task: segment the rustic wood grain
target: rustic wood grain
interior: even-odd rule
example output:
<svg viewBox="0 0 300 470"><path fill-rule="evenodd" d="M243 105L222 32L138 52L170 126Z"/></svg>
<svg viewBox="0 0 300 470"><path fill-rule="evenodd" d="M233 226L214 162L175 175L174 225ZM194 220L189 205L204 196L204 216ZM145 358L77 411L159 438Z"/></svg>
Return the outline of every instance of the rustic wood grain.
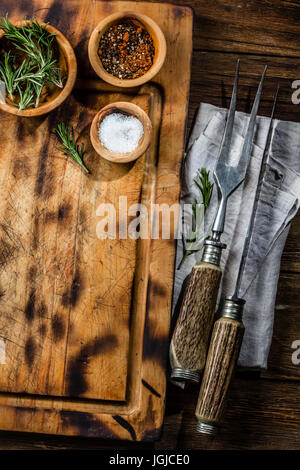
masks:
<svg viewBox="0 0 300 470"><path fill-rule="evenodd" d="M40 163L37 159L38 175L34 175L34 161L31 160L33 171L26 179L22 178L20 170L17 185L14 173L3 184L3 192L13 194L16 186L27 195L28 204L24 207L24 197L14 201L13 210L21 216L7 219L8 206L6 197L2 201L2 250L9 251L9 232L18 235L23 257L17 256L12 260L2 257L5 264L1 274L1 284L4 294L1 298L2 313L1 326L7 333L1 337L7 342L6 350L8 359L0 378L1 391L61 396L62 395L121 400L125 399L128 360L130 308L132 300L132 285L136 263L136 240L99 240L96 235L96 227L99 220L95 215L100 203L109 202L118 208L118 196L127 195L129 205L139 202L140 193L144 169L144 157L130 167L114 165L100 159L89 142L89 125L96 110L106 105L112 98L109 94L95 95L92 91L81 94L77 99L71 98L62 111L64 116L72 110L72 122L86 148L86 164L91 170L91 176L86 178L72 162L67 162L55 147L55 137L48 134L53 126L53 116L49 116L34 134L28 119L23 124L23 141L18 140L16 145L22 147L24 162L31 157L33 137L36 143L33 151L43 159L43 174ZM137 104L149 110L149 95L133 97ZM5 154L8 159L6 167L15 164L16 157L14 152ZM20 270L21 264L24 270L24 279ZM21 214L28 212L27 219ZM11 284L11 279L16 279L15 284ZM3 123L7 116L2 114Z"/></svg>
<svg viewBox="0 0 300 470"><path fill-rule="evenodd" d="M202 371L203 367L204 369L209 337L215 312L216 303L222 272L219 267L202 261L201 263L193 267L188 280L179 314L171 341L170 350L170 362L172 368L179 368L191 371Z"/></svg>
<svg viewBox="0 0 300 470"><path fill-rule="evenodd" d="M239 373L232 383L219 435L212 438L199 433L195 432L197 421L195 417L195 407L197 399L197 391L194 387L183 391L170 386L168 392L168 398L165 423L165 431L162 436L163 442L159 445L171 450L174 442L174 418L176 414L178 420L177 435L177 450L199 449L208 450L287 450L299 450L300 446L299 439L299 424L300 418L299 395L299 384L290 381L278 380L260 380L248 374L248 378ZM168 433L172 433L169 442Z"/></svg>
<svg viewBox="0 0 300 470"><path fill-rule="evenodd" d="M212 334L198 400L195 414L198 420L211 424L219 425L221 421L222 415L225 407L227 395L231 384L237 361L244 332L244 327L242 323L232 319L222 317L215 322Z"/></svg>
<svg viewBox="0 0 300 470"><path fill-rule="evenodd" d="M0 429L133 440L154 440L160 435L163 417L166 382L165 374L173 279L175 246L174 240L114 239L99 240L95 231L101 214L96 213L100 203L109 203L118 208L118 196L127 196L127 206L141 202L149 207L152 202L174 204L179 198L179 173L183 150L188 97L191 50L192 16L188 8L130 2L99 2L72 0L62 3L51 0L41 3L37 0L33 2L14 2L0 7L7 9L12 21L35 13L37 18L52 23L69 38L77 55L80 79L75 90L63 106L44 118L26 121L0 113L2 138L0 172L2 195L0 206L1 306L0 332L6 347L6 364L0 366ZM163 68L156 78L156 84L148 84L139 89L118 90L100 82L88 62L87 45L92 30L104 16L120 10L131 10L148 14L158 22L165 34L169 53ZM152 143L145 155L134 162L120 165L101 159L94 150L89 139L90 123L98 110L110 102L133 101L150 115L153 125ZM84 141L86 149L85 163L92 173L88 176L58 151L52 129L61 120L74 124L79 144ZM124 215L117 213L117 228ZM149 231L156 221L149 219ZM175 226L170 237L174 238Z"/></svg>
<svg viewBox="0 0 300 470"><path fill-rule="evenodd" d="M195 8L196 15L195 22L195 36L196 48L209 51L233 52L241 54L258 54L269 56L295 57L297 60L300 42L298 24L300 17L298 2L275 0L271 2L267 1L260 2L253 0L237 4L231 0L218 0L214 2L206 1L199 6L195 0L188 3Z"/></svg>
<svg viewBox="0 0 300 470"><path fill-rule="evenodd" d="M299 309L300 295L300 290L299 273L282 271L280 275L278 286L274 324L274 331L271 349L268 361L268 370L261 373L263 377L278 379L284 378L298 380L300 379L300 369L299 364L292 361L292 354L296 351L292 346L294 342L300 340L300 313Z"/></svg>

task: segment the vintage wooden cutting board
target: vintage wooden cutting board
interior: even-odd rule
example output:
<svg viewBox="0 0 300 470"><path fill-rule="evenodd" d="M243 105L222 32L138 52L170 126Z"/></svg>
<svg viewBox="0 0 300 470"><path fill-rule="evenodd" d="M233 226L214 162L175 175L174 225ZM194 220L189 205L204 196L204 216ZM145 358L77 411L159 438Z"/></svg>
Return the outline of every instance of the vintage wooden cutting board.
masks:
<svg viewBox="0 0 300 470"><path fill-rule="evenodd" d="M143 202L147 207L154 202L172 204L178 201L180 167L183 154L185 122L187 112L192 42L192 14L190 9L166 4L69 0L64 2L43 1L1 2L1 16L8 11L11 21L34 15L40 20L48 21L64 33L74 47L78 61L79 76L74 92L59 109L42 118L20 118L0 112L0 177L1 183L0 220L0 344L2 351L0 369L0 429L138 440L148 440L158 438L163 420L166 380L166 365L173 279L175 246L174 240L98 239L97 225L101 219L100 204L109 203L118 209L119 196L127 197L127 205ZM166 35L168 49L166 63L154 82L139 89L125 91L114 89L100 81L90 67L87 55L88 39L95 25L105 16L120 10L144 12L156 20ZM97 156L89 142L89 126L94 115L103 105L120 100L134 101L149 113L154 127L153 141L147 153L133 164L120 165L107 162ZM51 130L62 120L74 124L79 140L85 142L87 150L85 162L92 172L88 176L56 149L57 141ZM117 229L125 216L121 209L116 215Z"/></svg>

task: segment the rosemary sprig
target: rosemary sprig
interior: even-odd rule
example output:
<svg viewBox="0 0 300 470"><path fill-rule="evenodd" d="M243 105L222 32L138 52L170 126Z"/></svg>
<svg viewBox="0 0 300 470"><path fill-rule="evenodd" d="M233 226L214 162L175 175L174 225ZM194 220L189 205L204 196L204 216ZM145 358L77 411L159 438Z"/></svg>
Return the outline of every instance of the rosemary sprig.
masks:
<svg viewBox="0 0 300 470"><path fill-rule="evenodd" d="M201 194L202 198L202 202L204 210L203 213L203 217L210 203L214 185L210 182L209 177L210 172L205 169L207 168L198 169L196 177L194 179L194 183L198 189ZM198 239L198 234L200 228L198 224L195 229L195 234L193 238L190 238L184 241L185 248L183 256L177 269L179 270L182 266L189 255L196 252L200 250ZM195 220L196 218L197 207L199 204L198 200L195 200L192 205L192 212ZM190 248L186 249L187 242ZM199 221L200 225L203 219L203 218Z"/></svg>
<svg viewBox="0 0 300 470"><path fill-rule="evenodd" d="M83 162L83 158L85 151L83 142L80 147L76 144L75 139L74 127L72 125L68 127L65 123L62 122L57 125L57 128L54 130L60 139L62 143L63 147L57 147L57 149L61 151L66 155L70 157L77 163L81 166L86 173L90 173L88 169Z"/></svg>
<svg viewBox="0 0 300 470"><path fill-rule="evenodd" d="M14 65L14 59L11 55L10 52L4 52L4 60L0 62L0 73L5 84L6 88L7 91L11 99L13 99L13 93L15 89L15 79L16 73Z"/></svg>
<svg viewBox="0 0 300 470"><path fill-rule="evenodd" d="M38 106L42 90L45 84L49 83L62 88L63 83L57 61L53 56L53 50L55 34L51 34L46 30L46 26L42 26L35 18L26 21L24 25L17 27L9 22L7 13L4 18L0 18L0 30L4 31L4 36L10 41L16 50L16 55L19 52L25 57L20 67L16 66L16 58L9 53L4 52L4 60L0 62L0 72L11 100L14 101L13 93L17 90L19 95L19 103L13 103L21 109L33 105Z"/></svg>
<svg viewBox="0 0 300 470"><path fill-rule="evenodd" d="M27 82L26 87L25 89L21 89L19 83L16 87L19 93L20 97L19 103L18 104L19 110L21 110L25 109L34 104L34 100L32 84L29 82Z"/></svg>
<svg viewBox="0 0 300 470"><path fill-rule="evenodd" d="M211 198L213 190L213 183L210 182L209 177L209 173L211 173L204 168L201 168L201 170L198 170L196 178L194 178L194 182L197 187L201 193L202 195L202 202L204 205L204 211L206 211L209 205Z"/></svg>

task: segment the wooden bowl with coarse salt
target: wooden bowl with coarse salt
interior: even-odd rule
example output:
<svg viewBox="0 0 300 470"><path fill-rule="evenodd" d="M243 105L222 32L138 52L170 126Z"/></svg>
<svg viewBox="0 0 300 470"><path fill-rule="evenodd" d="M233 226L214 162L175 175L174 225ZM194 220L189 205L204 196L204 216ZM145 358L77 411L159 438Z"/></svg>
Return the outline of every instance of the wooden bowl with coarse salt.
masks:
<svg viewBox="0 0 300 470"><path fill-rule="evenodd" d="M103 158L112 162L119 163L126 163L134 161L145 153L150 144L152 136L152 124L150 119L146 112L136 105L130 102L116 102L108 105L101 109L95 116L92 122L90 130L90 138L95 151ZM123 152L120 148L116 151L115 147L122 145L122 136L117 136L120 132L118 121L118 117L122 119L123 115L124 121L129 117L134 118L131 123L131 137L136 138L135 134L132 137L132 131L139 132L136 144L132 150ZM106 131L106 139L111 135L111 142L104 144L100 139L101 131L100 126L105 124ZM104 119L110 117L109 122ZM128 133L128 127L124 131ZM118 129L113 126L118 125Z"/></svg>
<svg viewBox="0 0 300 470"><path fill-rule="evenodd" d="M103 19L96 27L92 33L89 42L88 51L90 63L98 76L105 81L112 85L120 87L137 87L151 80L160 70L165 60L167 50L165 37L161 29L155 21L149 17L145 15L132 12L122 12L113 14ZM136 78L119 78L105 69L98 53L100 40L105 33L111 26L123 23L127 21L132 21L134 24L139 25L147 31L152 39L154 48L153 62L149 69L140 76Z"/></svg>

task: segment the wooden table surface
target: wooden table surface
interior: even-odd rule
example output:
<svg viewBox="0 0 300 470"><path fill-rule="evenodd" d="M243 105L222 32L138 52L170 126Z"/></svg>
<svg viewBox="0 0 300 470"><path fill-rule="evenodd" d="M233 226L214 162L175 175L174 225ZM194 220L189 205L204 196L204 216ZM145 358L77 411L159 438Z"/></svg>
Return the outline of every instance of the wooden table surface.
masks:
<svg viewBox="0 0 300 470"><path fill-rule="evenodd" d="M168 388L165 423L162 439L155 443L134 443L16 433L0 432L0 449L109 449L113 450L162 449L300 449L300 407L299 392L300 366L292 363L292 343L300 338L300 215L294 219L283 255L276 306L274 334L269 360L269 370L263 373L238 372L233 384L221 435L212 439L196 434L194 412L198 390L192 387L184 392L171 385ZM256 90L256 86L264 64L269 64L268 77L265 84L261 109L261 114L270 115L272 99L278 80L281 85L277 118L300 121L300 105L292 104L292 82L300 77L300 0L200 0L181 0L181 4L190 5L194 10L194 46L189 116L189 128L199 102L203 101L228 107L236 60L240 56L241 66L238 110L249 111ZM0 0L4 8L5 0Z"/></svg>

